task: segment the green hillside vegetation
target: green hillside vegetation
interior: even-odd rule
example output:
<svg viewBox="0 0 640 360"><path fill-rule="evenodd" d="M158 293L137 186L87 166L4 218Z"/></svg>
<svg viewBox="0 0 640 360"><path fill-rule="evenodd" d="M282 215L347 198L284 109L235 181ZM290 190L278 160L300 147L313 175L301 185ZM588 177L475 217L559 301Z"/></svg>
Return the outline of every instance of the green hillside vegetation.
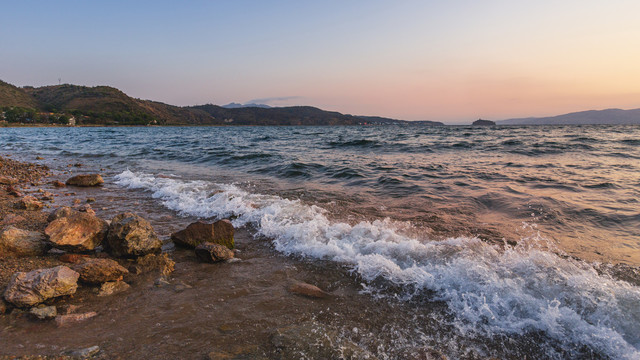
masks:
<svg viewBox="0 0 640 360"><path fill-rule="evenodd" d="M379 117L365 117L341 114L308 106L280 107L271 108L255 107L226 108L211 104L202 106L180 107L153 101L132 98L116 88L105 86L90 87L65 84L51 86L19 88L0 81L0 107L5 120L10 123L68 124L69 119L73 119L77 125L337 125L378 124L405 124L409 122ZM443 125L435 122L428 125Z"/></svg>
<svg viewBox="0 0 640 360"><path fill-rule="evenodd" d="M362 123L362 119L350 115L346 115L336 112L325 111L314 107L306 106L300 106L276 108L249 107L241 108L224 108L219 106L208 104L209 105L196 106L190 108L202 111L217 119L221 119L223 124L236 125L303 125L354 125Z"/></svg>
<svg viewBox="0 0 640 360"><path fill-rule="evenodd" d="M24 90L13 85L7 83L0 80L0 106L14 106L24 108L29 108L33 109L37 108L37 104L35 100L28 94Z"/></svg>

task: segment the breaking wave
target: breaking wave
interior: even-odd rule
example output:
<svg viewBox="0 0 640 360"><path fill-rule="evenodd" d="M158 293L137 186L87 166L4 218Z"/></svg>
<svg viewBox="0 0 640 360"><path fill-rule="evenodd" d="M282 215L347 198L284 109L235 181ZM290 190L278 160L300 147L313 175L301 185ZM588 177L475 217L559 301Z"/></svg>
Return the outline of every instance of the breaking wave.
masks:
<svg viewBox="0 0 640 360"><path fill-rule="evenodd" d="M571 355L575 348L586 345L597 353L613 358L640 359L640 287L600 274L589 264L548 250L549 246L539 237L524 238L515 246L496 246L472 237L451 238L443 241L431 241L406 235L411 225L386 219L353 224L332 220L325 209L296 200L291 200L272 195L255 194L230 184L163 178L127 170L116 176L117 184L123 187L148 191L166 207L181 214L206 218L233 218L234 226L252 225L257 235L270 238L276 250L285 254L329 260L348 266L369 285L381 281L402 289L400 296L408 298L427 297L446 302L453 316L456 328L472 336L489 337L502 334L523 334L541 332L563 346L562 353Z"/></svg>

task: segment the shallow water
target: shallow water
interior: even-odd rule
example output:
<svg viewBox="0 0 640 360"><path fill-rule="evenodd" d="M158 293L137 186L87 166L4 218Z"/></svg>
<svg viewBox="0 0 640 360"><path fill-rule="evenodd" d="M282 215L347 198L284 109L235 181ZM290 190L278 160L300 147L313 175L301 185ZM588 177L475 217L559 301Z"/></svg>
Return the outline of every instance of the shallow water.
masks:
<svg viewBox="0 0 640 360"><path fill-rule="evenodd" d="M257 244L270 244L259 258L268 258L270 251L295 266L308 266L312 280L329 271L351 300L330 301L327 309L338 315L316 320L381 358L396 358L421 347L439 344L443 352L454 357L497 356L517 358L534 350L545 357L590 356L633 358L640 355L640 287L607 274L612 267L592 263L640 265L640 167L640 126L516 127L442 127L386 126L368 127L4 129L0 133L0 150L31 160L38 154L59 168L79 161L86 164L82 171L103 168L108 181L105 191L112 203L142 206L157 228L169 230L177 222L165 216L176 214L182 222L197 218L232 217L236 227L245 227ZM362 312L384 312L385 326L367 317L349 316L340 308L362 305ZM370 328L371 336L353 335L353 328ZM320 309L305 308L300 311L315 316ZM267 266L252 270L269 272ZM280 282L275 274L268 281Z"/></svg>

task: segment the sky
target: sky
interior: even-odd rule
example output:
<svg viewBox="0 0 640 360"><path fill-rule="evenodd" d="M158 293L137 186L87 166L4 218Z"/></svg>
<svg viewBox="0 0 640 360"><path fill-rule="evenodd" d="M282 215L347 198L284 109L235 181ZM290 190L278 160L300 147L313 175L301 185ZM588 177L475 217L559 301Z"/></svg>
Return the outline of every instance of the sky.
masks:
<svg viewBox="0 0 640 360"><path fill-rule="evenodd" d="M640 2L618 0L426 1L329 1L99 1L0 1L0 79L18 86L38 86L65 83L90 86L107 85L119 88L130 96L178 105L218 104L259 102L277 106L310 105L347 114L376 115L408 120L432 120L462 124L478 118L499 120L513 117L546 116L592 109L619 108L640 108Z"/></svg>

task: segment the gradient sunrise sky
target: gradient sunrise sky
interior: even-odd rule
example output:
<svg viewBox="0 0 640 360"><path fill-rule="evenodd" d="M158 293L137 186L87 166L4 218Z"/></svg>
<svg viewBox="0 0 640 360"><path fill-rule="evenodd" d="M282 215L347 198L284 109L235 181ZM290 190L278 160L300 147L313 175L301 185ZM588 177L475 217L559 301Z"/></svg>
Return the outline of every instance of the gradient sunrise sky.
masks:
<svg viewBox="0 0 640 360"><path fill-rule="evenodd" d="M250 1L3 1L0 13L0 79L19 86L65 83L114 86L135 97L180 105L258 101L274 105L310 105L351 114L377 115L410 120L435 120L451 123L466 123L479 117L493 119L529 116L543 116L591 109L640 107L640 1L545 1Z"/></svg>

